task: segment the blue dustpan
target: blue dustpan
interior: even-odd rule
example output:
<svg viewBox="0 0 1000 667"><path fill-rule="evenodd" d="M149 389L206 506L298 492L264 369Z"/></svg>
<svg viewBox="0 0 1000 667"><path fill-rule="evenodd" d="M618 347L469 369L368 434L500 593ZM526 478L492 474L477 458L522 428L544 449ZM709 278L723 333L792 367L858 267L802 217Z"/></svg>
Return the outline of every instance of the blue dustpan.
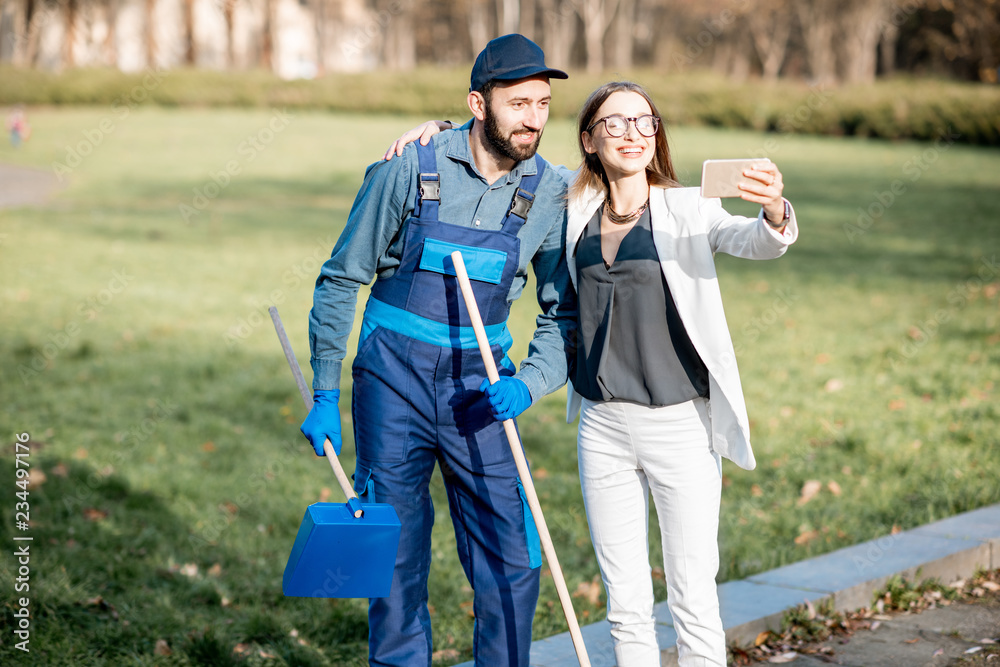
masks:
<svg viewBox="0 0 1000 667"><path fill-rule="evenodd" d="M328 438L324 444L324 451L341 487L348 499L347 504L317 503L308 506L284 570L282 589L285 596L335 598L368 598L387 597L390 591L401 528L401 524L392 506L387 504L362 504L354 492ZM307 410L311 410L313 402L286 335L276 308L272 306L269 311L287 360L294 376Z"/></svg>
<svg viewBox="0 0 1000 667"><path fill-rule="evenodd" d="M387 504L359 504L355 496L349 504L327 503L314 503L307 508L284 571L283 592L286 596L335 598L375 598L389 596L400 533L401 524L393 508ZM363 516L356 519L350 506L360 506Z"/></svg>

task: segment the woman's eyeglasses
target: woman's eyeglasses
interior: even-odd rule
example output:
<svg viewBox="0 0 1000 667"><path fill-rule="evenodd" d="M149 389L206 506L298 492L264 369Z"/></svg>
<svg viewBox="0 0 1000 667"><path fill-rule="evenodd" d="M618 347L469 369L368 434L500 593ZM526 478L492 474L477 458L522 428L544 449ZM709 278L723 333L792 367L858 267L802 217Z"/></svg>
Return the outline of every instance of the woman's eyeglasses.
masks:
<svg viewBox="0 0 1000 667"><path fill-rule="evenodd" d="M594 122L591 126L587 128L587 132L591 132L598 125L603 122L607 132L611 137L616 138L623 136L627 131L629 122L634 123L637 131L643 136L648 137L652 137L657 131L660 119L654 115L648 114L640 116L636 118L628 118L618 114L613 114L600 119Z"/></svg>

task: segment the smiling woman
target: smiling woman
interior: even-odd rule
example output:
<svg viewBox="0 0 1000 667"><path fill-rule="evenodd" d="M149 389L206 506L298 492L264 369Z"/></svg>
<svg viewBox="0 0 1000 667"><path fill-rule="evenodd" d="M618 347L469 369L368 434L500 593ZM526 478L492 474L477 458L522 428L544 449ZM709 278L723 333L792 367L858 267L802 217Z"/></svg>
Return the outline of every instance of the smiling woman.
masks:
<svg viewBox="0 0 1000 667"><path fill-rule="evenodd" d="M753 259L779 258L798 235L794 215L785 213L780 172L771 164L745 172L740 197L763 206L757 219L728 215L717 199L704 199L696 189L679 187L664 130L653 102L643 88L630 82L612 82L597 89L583 106L577 128L583 163L570 190L566 259L579 299L578 337L568 415L580 412L578 450L581 484L592 538L608 596L608 614L618 665L659 665L648 549L648 497L651 492L659 515L669 606L677 633L679 665L726 665L726 649L715 584L719 561L717 541L721 487L721 456L751 470L756 465L749 443L749 424L715 272L714 255L718 251Z"/></svg>

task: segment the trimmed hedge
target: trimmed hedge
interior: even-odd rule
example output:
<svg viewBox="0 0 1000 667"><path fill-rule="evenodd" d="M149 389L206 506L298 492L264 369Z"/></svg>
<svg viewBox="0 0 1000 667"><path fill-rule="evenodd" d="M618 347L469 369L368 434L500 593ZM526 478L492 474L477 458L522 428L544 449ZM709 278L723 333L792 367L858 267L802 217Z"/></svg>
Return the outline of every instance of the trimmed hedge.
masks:
<svg viewBox="0 0 1000 667"><path fill-rule="evenodd" d="M651 70L632 71L630 78L647 86L668 122L808 134L852 135L894 139L932 140L945 136L962 143L1000 146L1000 86L927 79L897 78L866 86L811 88L800 82L782 81L772 84L755 81L737 84L709 72L663 75ZM263 71L227 72L179 69L129 74L107 69L79 69L58 74L3 66L0 70L0 104L55 105L127 105L273 107L411 115L459 120L468 116L465 100L469 78L467 69L420 69L409 72L372 72L360 74L333 74L317 80L285 81ZM574 73L568 81L555 81L552 113L558 117L574 117L590 92L599 85L618 76Z"/></svg>

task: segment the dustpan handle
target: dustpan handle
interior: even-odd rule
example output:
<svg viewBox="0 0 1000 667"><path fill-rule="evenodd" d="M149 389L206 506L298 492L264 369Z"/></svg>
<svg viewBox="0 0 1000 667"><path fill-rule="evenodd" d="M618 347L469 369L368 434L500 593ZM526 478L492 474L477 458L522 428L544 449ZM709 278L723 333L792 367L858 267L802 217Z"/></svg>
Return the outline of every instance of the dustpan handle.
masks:
<svg viewBox="0 0 1000 667"><path fill-rule="evenodd" d="M274 305L268 309L287 361L294 377L307 411L312 409L313 401L300 368L290 344L277 310ZM329 439L324 441L324 452L343 491L348 500L347 505L356 518L360 518L364 515L360 502L337 456Z"/></svg>

